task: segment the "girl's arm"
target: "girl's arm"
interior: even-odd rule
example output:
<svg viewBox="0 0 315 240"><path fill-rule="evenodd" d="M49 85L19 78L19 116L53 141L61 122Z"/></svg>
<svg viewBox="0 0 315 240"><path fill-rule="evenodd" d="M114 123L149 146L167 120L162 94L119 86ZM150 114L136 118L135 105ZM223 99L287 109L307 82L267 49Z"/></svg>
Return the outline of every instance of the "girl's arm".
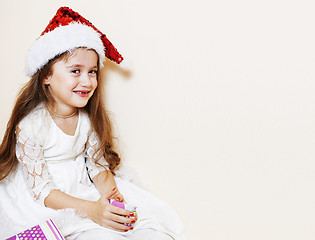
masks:
<svg viewBox="0 0 315 240"><path fill-rule="evenodd" d="M18 128L16 132L17 134L17 156L22 167L23 174L25 178L26 184L29 188L34 198L38 203L54 209L58 209L73 208L79 215L89 218L98 224L118 231L124 231L132 229L124 225L124 223L132 223L130 218L122 217L125 215L130 216L131 212L114 206L110 205L108 199L117 193L117 188L113 189L113 188L104 195L97 201L88 201L73 197L60 191L53 183L52 178L48 170L46 161L44 157L43 150L36 137L28 136L30 135Z"/></svg>
<svg viewBox="0 0 315 240"><path fill-rule="evenodd" d="M110 170L104 170L95 176L92 180L95 186L101 195L110 195L112 189L116 188L117 190L118 191L114 193L108 198L110 199L114 199L117 201L123 202L126 203L123 196L119 191L117 188L115 180ZM139 215L135 214L134 219L136 221L138 220L138 216Z"/></svg>
<svg viewBox="0 0 315 240"><path fill-rule="evenodd" d="M117 193L117 188L114 188L106 194L102 195L100 199L95 202L81 199L73 197L60 191L56 189L51 191L49 195L45 198L44 202L46 206L55 209L60 209L73 208L77 213L83 217L89 218L98 224L105 227L113 229L119 231L127 231L133 228L123 224L125 223L133 224L135 219L123 217L126 216L134 216L134 214L130 211L113 206L107 200Z"/></svg>
<svg viewBox="0 0 315 240"><path fill-rule="evenodd" d="M110 191L115 187L117 188L113 175L109 169L108 164L104 156L103 152L99 148L99 139L96 132L93 130L90 131L86 144L85 154L87 159L86 163L88 171L88 173L92 180L95 186L101 195L106 194ZM111 198L121 202L124 200L123 196L119 191L115 194Z"/></svg>
<svg viewBox="0 0 315 240"><path fill-rule="evenodd" d="M114 179L113 175L110 170L104 170L91 179L92 180L95 186L101 195L106 194L108 195L113 188L117 188L116 183ZM113 195L110 198L120 202L124 201L124 198L122 194L117 190L117 192Z"/></svg>

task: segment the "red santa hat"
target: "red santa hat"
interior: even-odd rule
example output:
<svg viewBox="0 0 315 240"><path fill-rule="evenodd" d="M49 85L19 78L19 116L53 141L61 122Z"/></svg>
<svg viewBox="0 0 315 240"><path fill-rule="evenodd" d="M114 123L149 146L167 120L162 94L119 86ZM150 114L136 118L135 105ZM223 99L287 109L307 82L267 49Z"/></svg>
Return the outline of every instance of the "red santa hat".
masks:
<svg viewBox="0 0 315 240"><path fill-rule="evenodd" d="M56 14L50 21L46 28L31 47L26 57L26 66L25 70L27 75L30 76L34 75L37 71L41 69L52 59L58 55L79 47L84 47L95 50L99 57L99 63L101 68L106 57L118 64L122 62L123 58L117 50L104 34L78 13L67 7L60 7Z"/></svg>

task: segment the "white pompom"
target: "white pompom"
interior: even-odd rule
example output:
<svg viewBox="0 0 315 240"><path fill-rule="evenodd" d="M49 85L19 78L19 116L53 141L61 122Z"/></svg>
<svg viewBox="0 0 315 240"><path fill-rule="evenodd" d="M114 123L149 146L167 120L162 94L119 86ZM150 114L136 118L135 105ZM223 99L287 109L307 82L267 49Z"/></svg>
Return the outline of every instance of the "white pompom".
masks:
<svg viewBox="0 0 315 240"><path fill-rule="evenodd" d="M129 61L125 59L118 65L121 67L121 68L126 70L130 70L133 64L132 61L129 60Z"/></svg>

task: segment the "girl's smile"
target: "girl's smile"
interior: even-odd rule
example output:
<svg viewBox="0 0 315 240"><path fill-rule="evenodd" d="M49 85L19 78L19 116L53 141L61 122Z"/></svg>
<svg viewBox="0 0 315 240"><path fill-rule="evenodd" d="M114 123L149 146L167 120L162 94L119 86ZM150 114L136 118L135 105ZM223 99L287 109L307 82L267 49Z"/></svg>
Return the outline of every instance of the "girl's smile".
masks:
<svg viewBox="0 0 315 240"><path fill-rule="evenodd" d="M92 91L74 91L74 93L75 93L81 97L88 97L90 92Z"/></svg>
<svg viewBox="0 0 315 240"><path fill-rule="evenodd" d="M84 107L92 96L97 86L98 60L98 56L95 51L84 48L78 48L71 53L70 57L55 63L52 68L52 74L45 79L44 83L48 88L53 98L54 102L49 104L52 109L59 114L64 115L72 113L75 109Z"/></svg>

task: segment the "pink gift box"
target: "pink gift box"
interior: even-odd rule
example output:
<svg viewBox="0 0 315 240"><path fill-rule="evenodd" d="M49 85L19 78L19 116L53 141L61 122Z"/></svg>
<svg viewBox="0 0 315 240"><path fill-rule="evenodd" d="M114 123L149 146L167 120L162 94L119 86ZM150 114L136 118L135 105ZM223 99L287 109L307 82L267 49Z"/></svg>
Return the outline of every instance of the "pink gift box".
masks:
<svg viewBox="0 0 315 240"><path fill-rule="evenodd" d="M49 220L41 224L35 226L18 234L7 239L8 240L65 240L65 239L60 232L60 231L55 223L52 219Z"/></svg>
<svg viewBox="0 0 315 240"><path fill-rule="evenodd" d="M128 210L132 212L136 213L136 211L137 207L126 204L125 204L122 202L116 201L112 199L109 199L109 203L117 207ZM126 223L125 224L125 225L130 226L132 226L132 224ZM131 217L128 216L124 216L129 218ZM132 218L134 218L133 216Z"/></svg>

